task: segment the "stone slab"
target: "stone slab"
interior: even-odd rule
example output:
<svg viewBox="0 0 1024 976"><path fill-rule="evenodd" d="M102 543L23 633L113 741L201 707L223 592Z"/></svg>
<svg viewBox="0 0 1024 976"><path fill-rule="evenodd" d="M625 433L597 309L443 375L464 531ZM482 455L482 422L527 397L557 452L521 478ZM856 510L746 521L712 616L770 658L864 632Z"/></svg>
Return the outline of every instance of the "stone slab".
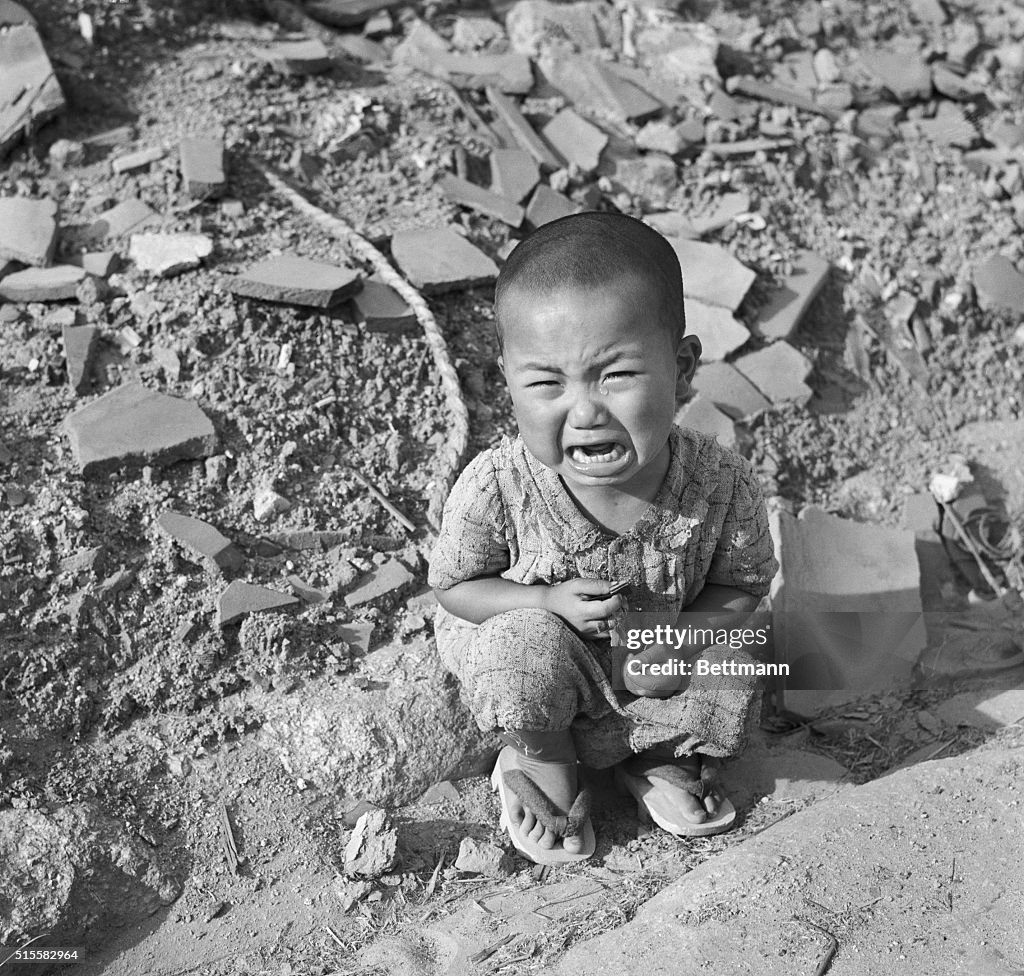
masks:
<svg viewBox="0 0 1024 976"><path fill-rule="evenodd" d="M346 607L355 608L367 605L385 597L396 597L415 580L414 575L398 560L390 559L375 570L357 587L345 596Z"/></svg>
<svg viewBox="0 0 1024 976"><path fill-rule="evenodd" d="M515 203L521 203L540 182L540 168L536 160L527 152L521 149L496 149L490 154L491 184L491 191Z"/></svg>
<svg viewBox="0 0 1024 976"><path fill-rule="evenodd" d="M445 174L441 179L439 184L446 197L452 202L501 221L514 228L521 227L525 213L522 207L504 197L452 174Z"/></svg>
<svg viewBox="0 0 1024 976"><path fill-rule="evenodd" d="M428 73L446 79L457 88L481 90L491 86L506 94L526 94L533 88L534 80L530 61L526 56L514 53L494 54L468 54L447 53L435 55L430 59Z"/></svg>
<svg viewBox="0 0 1024 976"><path fill-rule="evenodd" d="M392 239L391 250L393 258L402 272L417 289L426 294L434 294L493 282L498 272L497 267L489 257L452 229L444 227L416 229L397 232Z"/></svg>
<svg viewBox="0 0 1024 976"><path fill-rule="evenodd" d="M304 7L305 12L314 19L329 26L342 28L356 26L363 24L378 12L391 9L402 5L402 0L311 0Z"/></svg>
<svg viewBox="0 0 1024 976"><path fill-rule="evenodd" d="M225 168L225 153L223 139L213 136L197 136L183 138L179 145L181 173L185 188L189 196L195 199L211 199L221 196L227 188L227 182Z"/></svg>
<svg viewBox="0 0 1024 976"><path fill-rule="evenodd" d="M526 209L526 221L531 228L535 229L545 224L561 218L581 211L581 207L564 195L559 193L544 183L540 183L535 190Z"/></svg>
<svg viewBox="0 0 1024 976"><path fill-rule="evenodd" d="M530 154L543 169L556 170L563 166L563 161L537 133L509 97L492 86L486 89L488 102L498 118L508 128L519 147Z"/></svg>
<svg viewBox="0 0 1024 976"><path fill-rule="evenodd" d="M8 259L30 265L44 267L50 263L56 246L58 231L56 218L57 203L49 199L34 199L26 197L1 197L0 202L0 259Z"/></svg>
<svg viewBox="0 0 1024 976"><path fill-rule="evenodd" d="M569 99L576 107L589 116L618 123L643 121L664 110L663 104L647 92L599 62L583 55L566 54L563 50L543 53L538 63L546 79Z"/></svg>
<svg viewBox="0 0 1024 976"><path fill-rule="evenodd" d="M62 329L62 339L69 385L76 395L88 393L92 385L91 365L99 330L97 327L88 325L82 326L73 326L65 325Z"/></svg>
<svg viewBox="0 0 1024 976"><path fill-rule="evenodd" d="M104 240L118 237L140 228L157 216L149 206L137 198L129 198L101 214L89 229L89 238Z"/></svg>
<svg viewBox="0 0 1024 976"><path fill-rule="evenodd" d="M114 158L111 163L111 167L115 175L140 170L161 159L166 155L166 151L161 147L149 147L139 151Z"/></svg>
<svg viewBox="0 0 1024 976"><path fill-rule="evenodd" d="M692 389L716 405L719 409L735 420L744 420L770 408L771 403L746 377L730 364L722 362L702 362L692 383Z"/></svg>
<svg viewBox="0 0 1024 976"><path fill-rule="evenodd" d="M63 110L65 103L62 91L39 35L34 25L29 22L7 27L0 32L0 159L26 132L34 132L45 122Z"/></svg>
<svg viewBox="0 0 1024 976"><path fill-rule="evenodd" d="M772 533L781 567L771 589L773 634L776 660L790 665L790 676L782 679L786 707L803 714L812 714L827 706L911 684L914 667L927 641L920 592L920 574L913 532L839 518L810 505L797 518L782 510L771 514Z"/></svg>
<svg viewBox="0 0 1024 976"><path fill-rule="evenodd" d="M995 254L973 269L974 284L979 294L996 306L1015 312L1024 312L1024 277L1007 257L1001 254Z"/></svg>
<svg viewBox="0 0 1024 976"><path fill-rule="evenodd" d="M154 465L165 466L180 460L206 457L216 452L217 436L211 421L195 403L147 389L139 384L125 384L110 391L91 403L71 413L63 422L79 472L88 477L130 466Z"/></svg>
<svg viewBox="0 0 1024 976"><path fill-rule="evenodd" d="M728 309L686 297L684 303L687 333L695 335L700 339L702 347L701 361L710 363L722 360L745 344L750 338L749 331Z"/></svg>
<svg viewBox="0 0 1024 976"><path fill-rule="evenodd" d="M21 5L11 0L0 0L0 27L6 27L24 24L36 25L36 21L32 14Z"/></svg>
<svg viewBox="0 0 1024 976"><path fill-rule="evenodd" d="M734 450L737 442L734 422L711 402L700 395L696 395L676 413L674 421L677 425L704 433L715 437L722 446Z"/></svg>
<svg viewBox="0 0 1024 976"><path fill-rule="evenodd" d="M70 265L59 265L45 268L31 268L8 275L0 281L0 296L12 302L57 301L76 298L77 286L87 277L84 269Z"/></svg>
<svg viewBox="0 0 1024 976"><path fill-rule="evenodd" d="M570 164L574 164L585 174L597 169L602 151L608 145L609 139L608 135L579 115L572 108L566 108L555 115L541 130L544 137Z"/></svg>
<svg viewBox="0 0 1024 976"><path fill-rule="evenodd" d="M237 296L322 308L328 308L347 298L357 290L360 280L359 272L347 266L329 264L294 255L280 255L263 260L227 282L227 289Z"/></svg>
<svg viewBox="0 0 1024 976"><path fill-rule="evenodd" d="M240 569L244 562L243 556L230 540L208 522L167 509L162 512L156 522L158 528L185 548L202 565L215 574L223 570L232 571Z"/></svg>
<svg viewBox="0 0 1024 976"><path fill-rule="evenodd" d="M811 361L783 339L765 348L741 357L733 364L751 383L775 405L790 403L802 405L813 395L813 391L805 382L812 369Z"/></svg>
<svg viewBox="0 0 1024 976"><path fill-rule="evenodd" d="M199 266L202 259L209 256L213 249L213 241L208 235L189 233L148 233L132 235L129 252L129 256L139 269L161 277L171 277L182 272Z"/></svg>
<svg viewBox="0 0 1024 976"><path fill-rule="evenodd" d="M306 75L322 73L332 68L333 60L323 42L314 39L301 41L279 42L259 52L260 56L273 64L280 70L293 75Z"/></svg>
<svg viewBox="0 0 1024 976"><path fill-rule="evenodd" d="M223 627L241 622L248 614L285 608L299 604L299 599L288 594L239 580L234 580L218 597L218 625Z"/></svg>
<svg viewBox="0 0 1024 976"><path fill-rule="evenodd" d="M797 329L805 313L828 279L830 264L812 251L801 251L796 257L791 275L787 277L758 314L755 331L767 340L789 339Z"/></svg>
<svg viewBox="0 0 1024 976"><path fill-rule="evenodd" d="M98 278L106 278L118 267L119 257L116 251L97 251L95 252L85 252L68 258L67 263L84 269L86 273Z"/></svg>
<svg viewBox="0 0 1024 976"><path fill-rule="evenodd" d="M756 273L745 266L721 246L697 241L678 238L670 240L679 260L683 276L684 292L688 297L713 305L723 306L733 312L738 308L756 277Z"/></svg>
<svg viewBox="0 0 1024 976"><path fill-rule="evenodd" d="M925 762L828 798L707 859L641 906L631 921L571 947L551 970L554 976L598 976L611 972L631 976L694 976L718 973L745 976L787 976L818 971L829 942L802 918L826 928L838 938L838 951L828 972L834 976L876 976L883 973L941 973L953 976L1008 976L1024 966L1019 923L1024 909L1024 888L1016 882L1024 855L1024 832L1020 830L1021 780L1024 775L1024 748L1011 746L974 751L951 759Z"/></svg>
<svg viewBox="0 0 1024 976"><path fill-rule="evenodd" d="M932 93L932 82L931 69L919 55L906 51L868 50L860 52L861 61L865 68L900 102L909 102L928 99Z"/></svg>
<svg viewBox="0 0 1024 976"><path fill-rule="evenodd" d="M362 289L354 296L353 301L359 318L368 330L393 333L416 329L418 325L415 313L398 292L385 282L374 276L364 282Z"/></svg>

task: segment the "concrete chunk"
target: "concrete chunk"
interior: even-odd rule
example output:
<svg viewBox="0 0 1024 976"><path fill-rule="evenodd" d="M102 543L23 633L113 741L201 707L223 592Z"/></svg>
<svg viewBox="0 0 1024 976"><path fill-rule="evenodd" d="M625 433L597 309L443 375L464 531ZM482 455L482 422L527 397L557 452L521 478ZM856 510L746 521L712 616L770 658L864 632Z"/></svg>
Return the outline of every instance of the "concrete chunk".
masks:
<svg viewBox="0 0 1024 976"><path fill-rule="evenodd" d="M73 326L65 325L62 329L62 342L64 350L69 385L76 395L82 395L88 392L92 385L91 360L99 330L96 326Z"/></svg>
<svg viewBox="0 0 1024 976"><path fill-rule="evenodd" d="M91 403L71 413L64 422L64 428L69 437L74 458L81 474L88 477L130 466L154 465L166 466L179 460L201 458L216 452L217 436L210 420L195 403L147 389L139 384L125 384L110 391Z"/></svg>
<svg viewBox="0 0 1024 976"><path fill-rule="evenodd" d="M743 420L771 407L770 401L741 373L733 365L722 362L702 362L692 383L692 389L714 404L721 410L736 420Z"/></svg>
<svg viewBox="0 0 1024 976"><path fill-rule="evenodd" d="M306 75L322 73L332 68L333 61L325 45L320 40L308 40L277 43L259 52L260 56L275 65L279 70L291 75Z"/></svg>
<svg viewBox="0 0 1024 976"><path fill-rule="evenodd" d="M149 147L136 152L116 157L110 164L115 175L142 169L161 159L166 155L166 151L161 147Z"/></svg>
<svg viewBox="0 0 1024 976"><path fill-rule="evenodd" d="M394 559L390 559L374 571L355 589L346 595L345 602L348 607L353 608L365 605L387 596L396 596L414 581L414 575L401 563Z"/></svg>
<svg viewBox="0 0 1024 976"><path fill-rule="evenodd" d="M23 23L0 29L0 159L23 134L34 131L64 108L65 102L60 86L35 26L30 23Z"/></svg>
<svg viewBox="0 0 1024 976"><path fill-rule="evenodd" d="M827 280L830 266L826 260L810 251L803 251L796 258L792 273L775 292L767 304L760 310L756 324L756 332L770 341L790 338L798 327L803 316Z"/></svg>
<svg viewBox="0 0 1024 976"><path fill-rule="evenodd" d="M281 255L261 261L227 283L228 289L235 295L265 300L323 308L331 307L352 294L359 285L360 273L350 267L328 264L293 255Z"/></svg>
<svg viewBox="0 0 1024 976"><path fill-rule="evenodd" d="M578 115L574 110L567 108L555 115L542 130L542 134L553 147L570 163L574 163L581 170L588 173L596 169L600 160L601 153L607 145L609 140L608 135Z"/></svg>
<svg viewBox="0 0 1024 976"><path fill-rule="evenodd" d="M490 155L491 179L491 188L493 192L515 203L521 203L540 182L540 169L536 160L527 152L521 149L496 149Z"/></svg>
<svg viewBox="0 0 1024 976"><path fill-rule="evenodd" d="M395 333L417 328L416 315L399 293L383 281L375 276L365 282L362 289L355 295L353 300L360 319L368 329L372 331Z"/></svg>
<svg viewBox="0 0 1024 976"><path fill-rule="evenodd" d="M300 602L296 597L271 589L235 579L221 594L218 600L218 621L220 628L239 622L251 613L273 610L296 605Z"/></svg>
<svg viewBox="0 0 1024 976"><path fill-rule="evenodd" d="M526 210L526 220L530 227L535 229L545 224L565 216L579 212L582 208L564 195L557 192L545 183L541 183L536 188Z"/></svg>
<svg viewBox="0 0 1024 976"><path fill-rule="evenodd" d="M171 277L186 270L198 267L202 259L210 255L213 249L213 240L205 234L178 233L160 234L132 234L129 256L140 270L147 271L159 277Z"/></svg>
<svg viewBox="0 0 1024 976"><path fill-rule="evenodd" d="M84 269L68 265L58 265L50 268L31 268L8 275L0 280L0 296L12 302L57 301L75 298L78 285L86 276Z"/></svg>
<svg viewBox="0 0 1024 976"><path fill-rule="evenodd" d="M447 198L452 202L500 220L514 228L521 226L525 214L522 207L497 194L452 174L446 174L441 180L439 185Z"/></svg>
<svg viewBox="0 0 1024 976"><path fill-rule="evenodd" d="M119 237L142 226L157 216L155 212L142 201L136 198L130 198L101 214L89 229L89 236L94 239L107 239Z"/></svg>
<svg viewBox="0 0 1024 976"><path fill-rule="evenodd" d="M179 146L182 176L186 190L190 197L197 199L206 199L219 197L226 190L227 184L225 170L223 139L211 136L192 136L182 139Z"/></svg>
<svg viewBox="0 0 1024 976"><path fill-rule="evenodd" d="M745 266L719 245L677 238L670 241L678 257L683 275L684 291L688 297L713 305L718 305L733 311L738 308L756 277L756 273Z"/></svg>
<svg viewBox="0 0 1024 976"><path fill-rule="evenodd" d="M674 421L677 425L698 431L715 437L722 446L732 449L736 448L736 433L733 421L710 401L698 394L678 411Z"/></svg>
<svg viewBox="0 0 1024 976"><path fill-rule="evenodd" d="M539 64L545 77L571 101L588 115L616 122L641 121L661 112L664 107L661 102L642 89L599 62L580 55L566 55L562 50L542 55Z"/></svg>
<svg viewBox="0 0 1024 976"><path fill-rule="evenodd" d="M245 559L231 541L207 522L167 509L162 512L156 523L157 527L171 538L178 542L200 563L215 575L223 570L232 571L240 569Z"/></svg>
<svg viewBox="0 0 1024 976"><path fill-rule="evenodd" d="M52 258L56 244L58 231L56 219L57 205L53 200L22 197L2 197L0 201L0 259L8 259L35 266L47 266Z"/></svg>
<svg viewBox="0 0 1024 976"><path fill-rule="evenodd" d="M746 343L751 335L744 325L735 318L729 310L723 307L710 305L698 300L684 297L684 308L688 333L695 334L702 342L702 360L706 362L715 362L723 359Z"/></svg>
<svg viewBox="0 0 1024 976"><path fill-rule="evenodd" d="M996 253L980 265L974 268L973 277L976 289L983 298L995 305L1016 312L1024 312L1024 277L1007 257Z"/></svg>
<svg viewBox="0 0 1024 976"><path fill-rule="evenodd" d="M392 256L402 272L415 287L427 295L493 282L499 270L491 259L467 240L449 228L424 228L397 232L392 239Z"/></svg>
<svg viewBox="0 0 1024 976"><path fill-rule="evenodd" d="M775 405L788 403L805 404L814 392L804 381L813 369L810 360L783 339L770 346L737 359L733 365Z"/></svg>
<svg viewBox="0 0 1024 976"><path fill-rule="evenodd" d="M86 273L99 278L107 278L116 268L119 260L116 251L99 251L97 252L85 252L68 258L68 263L77 267L82 267Z"/></svg>

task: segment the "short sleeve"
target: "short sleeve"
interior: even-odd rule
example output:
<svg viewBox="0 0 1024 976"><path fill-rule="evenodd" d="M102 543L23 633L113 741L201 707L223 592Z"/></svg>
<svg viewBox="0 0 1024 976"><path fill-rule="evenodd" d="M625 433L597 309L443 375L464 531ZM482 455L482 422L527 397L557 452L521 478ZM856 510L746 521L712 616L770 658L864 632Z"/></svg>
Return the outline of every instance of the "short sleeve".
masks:
<svg viewBox="0 0 1024 976"><path fill-rule="evenodd" d="M768 593L771 582L779 568L769 528L767 510L759 483L748 463L742 462L735 470L734 488L706 581L711 584L733 586L760 598Z"/></svg>
<svg viewBox="0 0 1024 976"><path fill-rule="evenodd" d="M506 521L491 452L485 451L476 457L464 470L453 487L445 504L440 532L429 559L428 585L435 588L446 589L460 582L486 575L496 575L510 566L509 548L505 538Z"/></svg>

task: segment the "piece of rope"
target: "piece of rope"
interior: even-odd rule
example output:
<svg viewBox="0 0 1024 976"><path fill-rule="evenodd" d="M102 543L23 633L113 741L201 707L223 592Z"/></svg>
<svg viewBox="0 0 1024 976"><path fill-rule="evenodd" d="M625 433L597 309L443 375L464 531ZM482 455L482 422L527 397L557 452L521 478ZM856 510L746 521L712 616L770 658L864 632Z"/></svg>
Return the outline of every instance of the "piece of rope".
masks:
<svg viewBox="0 0 1024 976"><path fill-rule="evenodd" d="M324 211L306 199L279 176L262 168L261 173L274 190L302 213L343 243L350 252L372 265L378 276L398 293L413 310L430 348L439 377L449 420L448 436L435 453L436 476L428 497L427 521L434 530L439 529L444 503L466 454L469 440L469 418L458 375L451 361L446 341L424 298L394 269L385 256L342 219Z"/></svg>

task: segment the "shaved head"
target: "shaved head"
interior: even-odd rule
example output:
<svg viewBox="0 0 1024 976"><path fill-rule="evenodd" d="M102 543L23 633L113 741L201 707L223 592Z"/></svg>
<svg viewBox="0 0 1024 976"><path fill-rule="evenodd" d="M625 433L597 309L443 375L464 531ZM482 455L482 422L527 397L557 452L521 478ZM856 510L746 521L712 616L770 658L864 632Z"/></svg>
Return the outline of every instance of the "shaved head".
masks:
<svg viewBox="0 0 1024 976"><path fill-rule="evenodd" d="M638 283L649 293L651 306L676 343L685 333L682 272L675 251L662 235L641 221L625 215L601 212L586 212L568 216L544 225L517 245L502 268L497 280L495 296L495 316L499 346L503 346L503 312L519 290L533 294L548 293L567 288L585 289L613 287L619 283Z"/></svg>

